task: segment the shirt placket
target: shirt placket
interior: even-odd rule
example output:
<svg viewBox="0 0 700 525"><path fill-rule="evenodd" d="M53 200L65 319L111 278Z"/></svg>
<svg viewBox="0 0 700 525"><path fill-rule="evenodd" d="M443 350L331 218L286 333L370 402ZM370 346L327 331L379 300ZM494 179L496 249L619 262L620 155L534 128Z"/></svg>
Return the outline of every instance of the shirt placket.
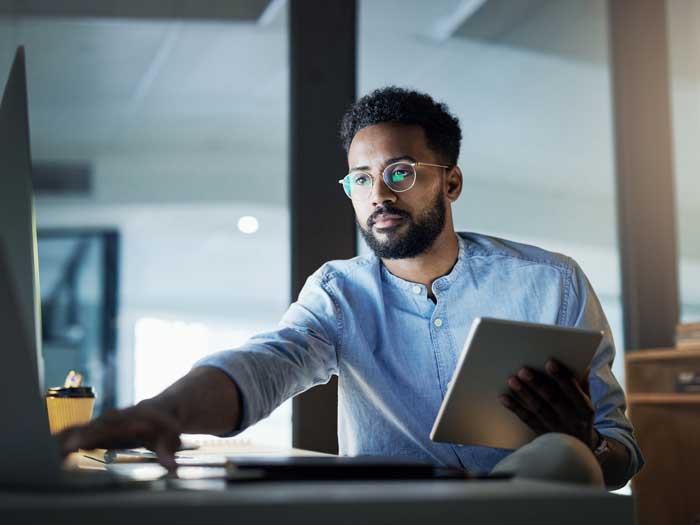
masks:
<svg viewBox="0 0 700 525"><path fill-rule="evenodd" d="M448 302L446 299L448 284L445 279L438 279L433 286L433 291L436 297L436 302L435 307L430 318L430 330L432 345L439 377L439 384L443 399L446 393L448 384L450 380L449 361L448 356L445 352L449 352L451 339L449 335L448 308Z"/></svg>

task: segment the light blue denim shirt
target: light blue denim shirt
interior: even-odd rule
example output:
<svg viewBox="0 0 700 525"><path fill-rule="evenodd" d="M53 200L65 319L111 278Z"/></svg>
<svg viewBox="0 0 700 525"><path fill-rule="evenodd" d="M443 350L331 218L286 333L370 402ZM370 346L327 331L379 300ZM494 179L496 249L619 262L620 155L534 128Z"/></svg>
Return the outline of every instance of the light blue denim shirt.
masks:
<svg viewBox="0 0 700 525"><path fill-rule="evenodd" d="M326 263L308 279L296 302L290 306L275 331L256 335L239 348L214 354L198 362L196 366L214 366L226 372L239 387L243 400L242 430L265 417L285 400L339 375L338 410L339 452L343 455L369 454L403 456L443 465L460 466L470 471L490 471L510 450L434 443L428 436L446 392L474 317L489 317L603 330L605 336L594 358L590 374L590 390L596 413L595 426L599 432L624 444L629 450L628 478L638 471L643 461L625 412L625 397L610 368L615 354L610 328L593 289L578 265L571 258L526 245L472 233L459 233L459 258L450 273L434 281L432 286L436 304L429 299L426 286L394 277L374 254Z"/></svg>

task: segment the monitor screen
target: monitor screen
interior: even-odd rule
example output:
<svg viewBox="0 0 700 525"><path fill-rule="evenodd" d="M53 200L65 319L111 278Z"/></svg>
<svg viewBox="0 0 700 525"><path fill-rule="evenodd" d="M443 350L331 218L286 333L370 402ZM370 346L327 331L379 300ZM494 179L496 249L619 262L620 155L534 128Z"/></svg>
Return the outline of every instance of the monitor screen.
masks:
<svg viewBox="0 0 700 525"><path fill-rule="evenodd" d="M0 240L3 244L12 283L15 287L15 294L22 323L26 333L27 345L39 375L39 387L43 389L41 360L39 356L40 346L40 312L36 231L31 180L31 164L24 50L21 46L17 51L0 106L0 198ZM5 305L0 305L0 311L5 311Z"/></svg>

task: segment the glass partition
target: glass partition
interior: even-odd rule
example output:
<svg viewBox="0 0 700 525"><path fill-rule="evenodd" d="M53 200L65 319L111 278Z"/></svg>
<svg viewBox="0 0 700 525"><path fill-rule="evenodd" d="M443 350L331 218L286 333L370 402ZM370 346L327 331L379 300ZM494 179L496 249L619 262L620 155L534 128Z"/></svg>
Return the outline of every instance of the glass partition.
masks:
<svg viewBox="0 0 700 525"><path fill-rule="evenodd" d="M677 212L676 222L678 234L680 315L683 322L700 322L700 214L700 149L697 144L700 139L700 6L695 0L676 0L666 3L671 69L671 95L673 132L674 170L676 186Z"/></svg>
<svg viewBox="0 0 700 525"><path fill-rule="evenodd" d="M116 321L116 405L123 406L153 394L186 372L195 360L213 351L234 347L254 332L274 328L289 304L289 225L287 198L288 63L286 9L273 9L258 17L223 21L45 17L8 17L0 19L0 70L7 72L17 44L26 46L32 152L36 165L37 219L41 228L109 228L120 233L118 317ZM251 431L260 440L283 446L291 446L291 404L287 404ZM39 253L44 264L48 252Z"/></svg>
<svg viewBox="0 0 700 525"><path fill-rule="evenodd" d="M615 200L613 135L605 0L486 2L366 0L361 2L359 45L359 95L389 84L421 90L446 103L459 118L464 136L459 164L464 174L464 191L453 209L456 228L520 241L567 254L577 260L593 284L613 330L618 352L613 372L624 383L623 341Z"/></svg>
<svg viewBox="0 0 700 525"><path fill-rule="evenodd" d="M116 340L115 325L117 313L117 267L119 240L118 233L111 231L49 230L38 232L38 249L42 321L42 353L44 360L44 382L46 387L62 386L69 371L74 370L83 374L83 384L91 385L97 394L94 409L95 414L114 407L116 402Z"/></svg>

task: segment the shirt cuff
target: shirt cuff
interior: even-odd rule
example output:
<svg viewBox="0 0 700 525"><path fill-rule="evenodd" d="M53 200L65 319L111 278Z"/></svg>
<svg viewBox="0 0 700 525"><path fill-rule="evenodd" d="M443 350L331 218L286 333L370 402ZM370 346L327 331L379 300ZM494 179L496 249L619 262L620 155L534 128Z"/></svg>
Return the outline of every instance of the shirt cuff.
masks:
<svg viewBox="0 0 700 525"><path fill-rule="evenodd" d="M620 443L627 448L629 455L629 462L625 473L625 477L628 481L644 466L644 460L640 451L634 439L630 436L628 432L618 428L596 428L597 432L602 436L610 438Z"/></svg>

